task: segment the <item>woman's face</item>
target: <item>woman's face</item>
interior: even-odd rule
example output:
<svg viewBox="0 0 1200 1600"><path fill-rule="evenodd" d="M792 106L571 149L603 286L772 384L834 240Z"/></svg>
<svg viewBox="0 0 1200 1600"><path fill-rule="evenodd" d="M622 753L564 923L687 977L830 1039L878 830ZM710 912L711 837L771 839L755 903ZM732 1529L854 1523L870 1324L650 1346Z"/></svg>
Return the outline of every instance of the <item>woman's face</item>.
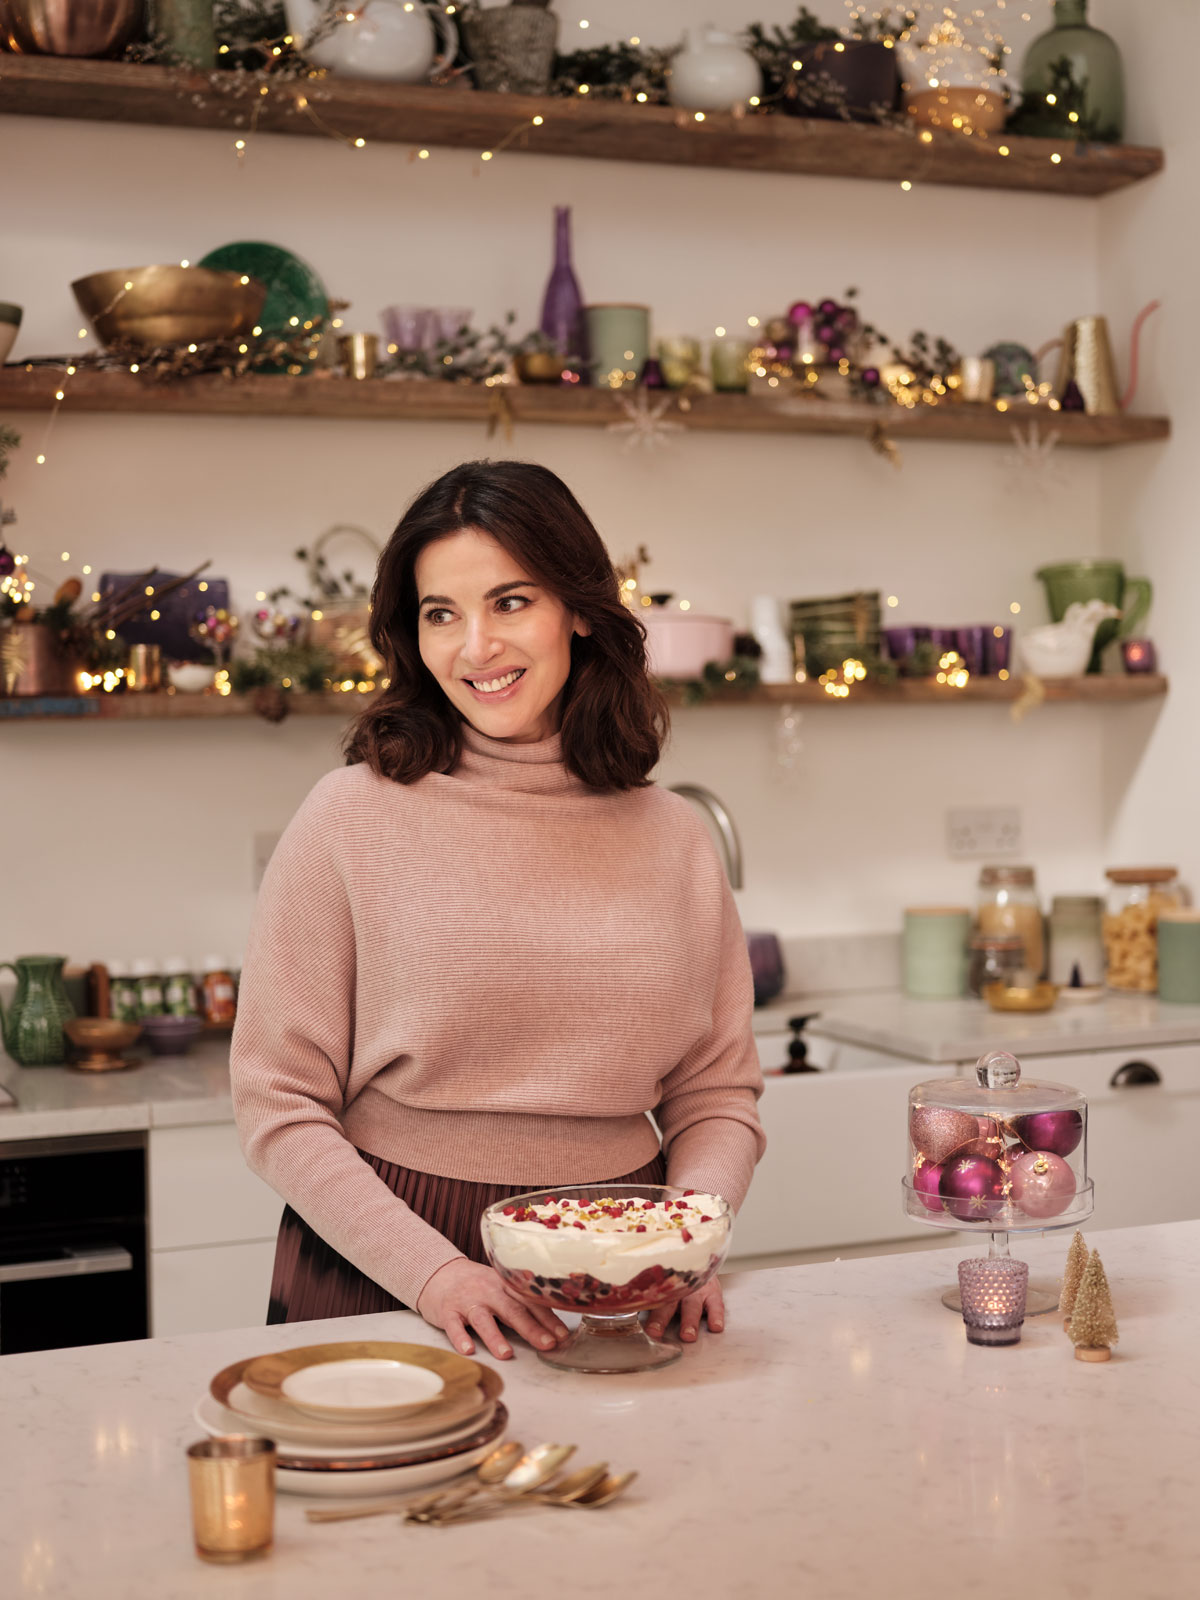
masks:
<svg viewBox="0 0 1200 1600"><path fill-rule="evenodd" d="M590 632L557 597L531 578L492 536L471 528L426 545L417 558L414 570L419 603L418 641L422 660L456 709L485 736L517 742L534 742L556 733L560 725L562 692L571 667L571 636Z"/></svg>

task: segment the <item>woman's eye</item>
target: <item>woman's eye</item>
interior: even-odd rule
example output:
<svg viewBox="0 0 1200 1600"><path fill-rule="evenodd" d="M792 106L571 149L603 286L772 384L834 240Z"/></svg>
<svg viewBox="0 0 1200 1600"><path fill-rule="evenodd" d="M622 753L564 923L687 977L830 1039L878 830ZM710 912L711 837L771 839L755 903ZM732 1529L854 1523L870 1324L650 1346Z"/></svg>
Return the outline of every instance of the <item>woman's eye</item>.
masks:
<svg viewBox="0 0 1200 1600"><path fill-rule="evenodd" d="M436 625L440 625L449 617L450 613L444 609L434 609L426 612L424 616L425 623Z"/></svg>
<svg viewBox="0 0 1200 1600"><path fill-rule="evenodd" d="M522 609L529 604L529 598L517 595L509 595L501 598L498 603L499 607L503 608L507 608L511 607L512 611Z"/></svg>

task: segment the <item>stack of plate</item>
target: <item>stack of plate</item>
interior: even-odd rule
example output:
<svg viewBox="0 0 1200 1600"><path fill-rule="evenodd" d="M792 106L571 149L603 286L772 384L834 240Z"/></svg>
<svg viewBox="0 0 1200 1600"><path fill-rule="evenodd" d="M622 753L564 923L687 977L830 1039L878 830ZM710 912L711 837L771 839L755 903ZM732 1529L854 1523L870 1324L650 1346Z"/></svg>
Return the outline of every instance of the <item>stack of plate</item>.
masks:
<svg viewBox="0 0 1200 1600"><path fill-rule="evenodd" d="M370 1341L301 1347L237 1362L217 1373L194 1411L197 1422L209 1435L248 1434L274 1439L277 1449L277 1485L280 1490L313 1495L358 1496L385 1490L419 1488L470 1470L502 1440L509 1419L500 1398L503 1382L495 1371L454 1353L419 1345Z"/></svg>

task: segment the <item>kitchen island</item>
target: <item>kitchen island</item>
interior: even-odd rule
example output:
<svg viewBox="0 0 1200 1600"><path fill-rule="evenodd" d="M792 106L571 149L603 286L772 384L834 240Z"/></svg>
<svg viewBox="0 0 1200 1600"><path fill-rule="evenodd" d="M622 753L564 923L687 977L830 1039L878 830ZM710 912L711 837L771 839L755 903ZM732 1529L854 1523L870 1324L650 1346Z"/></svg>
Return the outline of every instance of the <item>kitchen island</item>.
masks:
<svg viewBox="0 0 1200 1600"><path fill-rule="evenodd" d="M584 1378L548 1368L523 1347L503 1369L513 1438L578 1443L581 1464L601 1459L641 1473L628 1497L596 1513L537 1507L448 1528L409 1527L390 1517L320 1526L304 1520L305 1499L279 1496L274 1553L240 1569L206 1567L192 1554L183 1446L201 1434L190 1412L216 1369L252 1353L335 1339L387 1338L439 1343L439 1334L405 1313L0 1358L0 1593L8 1600L197 1600L213 1595L272 1600L395 1593L431 1600L524 1600L543 1592L608 1600L617 1589L693 1600L759 1600L820 1594L824 1600L925 1599L930 1593L1037 1594L1052 1600L1174 1600L1195 1595L1200 1546L1194 1487L1200 1420L1193 1333L1200 1310L1200 1222L1088 1235L1105 1260L1122 1336L1112 1362L1097 1366L1076 1361L1055 1313L1026 1322L1021 1344L996 1350L967 1346L961 1320L939 1304L961 1249L730 1275L728 1333L704 1337L671 1368L647 1375ZM1016 1251L1044 1276L1061 1271L1068 1236L1021 1241Z"/></svg>

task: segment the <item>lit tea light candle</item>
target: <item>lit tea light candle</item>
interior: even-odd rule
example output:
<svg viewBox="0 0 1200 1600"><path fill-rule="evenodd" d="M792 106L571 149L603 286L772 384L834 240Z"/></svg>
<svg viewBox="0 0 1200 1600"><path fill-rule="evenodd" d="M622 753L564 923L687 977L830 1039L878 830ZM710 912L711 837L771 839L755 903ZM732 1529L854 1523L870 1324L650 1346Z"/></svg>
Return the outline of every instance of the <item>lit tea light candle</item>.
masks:
<svg viewBox="0 0 1200 1600"><path fill-rule="evenodd" d="M1129 639L1122 641L1121 645L1124 668L1127 674L1151 674L1157 670L1157 661L1155 647L1149 639Z"/></svg>
<svg viewBox="0 0 1200 1600"><path fill-rule="evenodd" d="M1025 1314L1028 1268L1026 1263L1006 1258L970 1258L959 1263L958 1272L966 1336L969 1342L987 1345L1006 1345L1018 1342Z"/></svg>

